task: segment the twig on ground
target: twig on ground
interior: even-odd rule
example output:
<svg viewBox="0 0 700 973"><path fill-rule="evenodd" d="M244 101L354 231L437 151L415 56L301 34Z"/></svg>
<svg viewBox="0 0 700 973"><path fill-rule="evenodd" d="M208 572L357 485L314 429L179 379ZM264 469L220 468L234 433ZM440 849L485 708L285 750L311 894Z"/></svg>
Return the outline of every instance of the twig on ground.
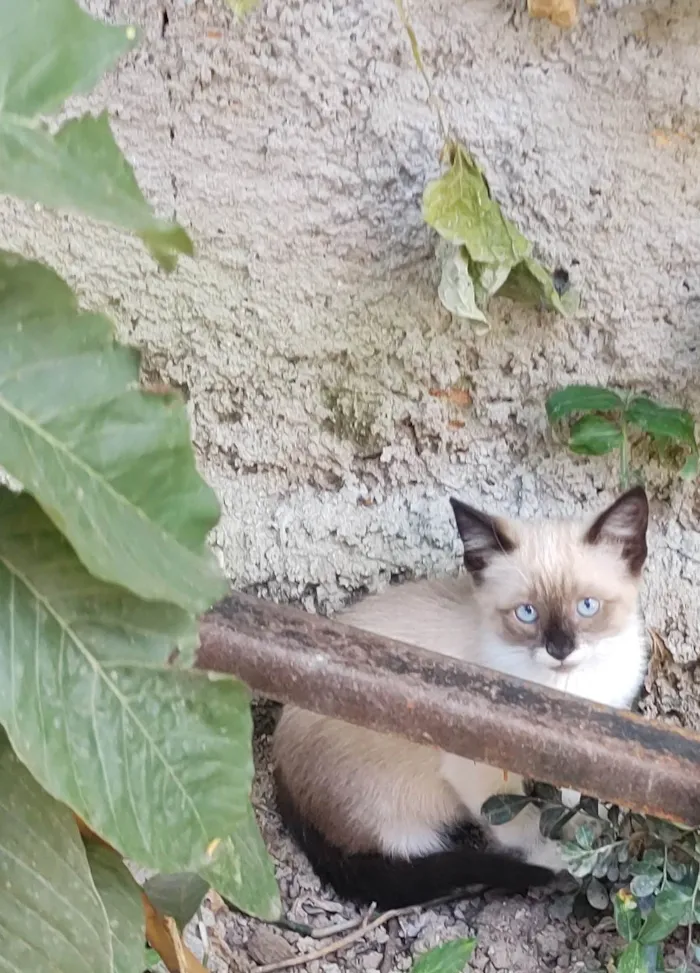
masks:
<svg viewBox="0 0 700 973"><path fill-rule="evenodd" d="M366 934L392 920L415 912L425 908L432 908L455 900L460 896L449 896L418 906L412 906L385 911L369 922L367 915L360 921L360 925L347 935L323 947L283 961L255 968L255 973L276 973L281 970L290 969L315 961L342 950L359 940Z"/></svg>
<svg viewBox="0 0 700 973"><path fill-rule="evenodd" d="M387 931L388 937L384 951L384 955L379 968L379 973L391 973L397 949L400 927L397 917L390 919L387 925Z"/></svg>

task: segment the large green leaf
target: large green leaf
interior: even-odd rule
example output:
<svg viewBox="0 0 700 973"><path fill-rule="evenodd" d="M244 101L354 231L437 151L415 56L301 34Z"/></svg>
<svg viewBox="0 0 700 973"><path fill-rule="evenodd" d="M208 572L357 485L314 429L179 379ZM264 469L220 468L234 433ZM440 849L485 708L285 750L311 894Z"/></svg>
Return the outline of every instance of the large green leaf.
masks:
<svg viewBox="0 0 700 973"><path fill-rule="evenodd" d="M248 691L233 679L177 669L161 669L179 632L190 638L189 620L177 607L141 602L126 592L95 580L83 569L68 544L29 497L0 490L0 717L18 754L43 786L55 797L68 804L124 856L161 871L196 870L208 861L207 848L213 839L226 836L246 810L252 777L251 726Z"/></svg>
<svg viewBox="0 0 700 973"><path fill-rule="evenodd" d="M114 973L140 973L144 950L145 918L140 889L123 862L115 852L95 842L87 842L86 852L94 883L105 908L108 919L112 945L113 967Z"/></svg>
<svg viewBox="0 0 700 973"><path fill-rule="evenodd" d="M629 404L626 417L628 422L635 425L657 439L674 441L689 446L694 450L698 450L695 438L695 421L692 415L685 410L662 405L644 396L636 396Z"/></svg>
<svg viewBox="0 0 700 973"><path fill-rule="evenodd" d="M130 167L114 141L106 115L71 120L53 134L40 117L58 110L69 95L90 90L115 60L131 46L137 34L133 28L108 26L92 19L72 0L0 0L0 192L52 207L75 210L138 234L164 268L173 269L179 252L191 254L192 244L184 230L175 224L156 219L140 191Z"/></svg>
<svg viewBox="0 0 700 973"><path fill-rule="evenodd" d="M623 410L625 404L621 397L614 391L600 386L576 385L571 385L557 390L548 397L546 404L547 415L552 423L577 412L585 412L598 411L603 412Z"/></svg>
<svg viewBox="0 0 700 973"><path fill-rule="evenodd" d="M4 734L0 730L0 970L17 973L116 973L108 921L104 906L96 891L76 823L69 810L43 791L13 753Z"/></svg>
<svg viewBox="0 0 700 973"><path fill-rule="evenodd" d="M472 939L457 939L443 944L427 952L418 958L412 969L412 973L463 973L476 945L476 941Z"/></svg>
<svg viewBox="0 0 700 973"><path fill-rule="evenodd" d="M451 155L450 166L446 173L426 187L423 198L423 217L443 238L455 244L465 246L471 259L479 263L507 265L512 266L530 253L530 245L510 220L505 219L498 204L492 199L486 182L478 167L464 147L455 142L450 148Z"/></svg>
<svg viewBox="0 0 700 973"><path fill-rule="evenodd" d="M275 921L281 916L281 904L273 866L262 839L252 807L249 803L243 813L237 820L233 831L214 853L211 863L200 871L200 875L229 902L246 913L268 921Z"/></svg>
<svg viewBox="0 0 700 973"><path fill-rule="evenodd" d="M594 414L589 414L582 417L571 426L569 442L569 447L573 452L584 455L603 455L621 446L624 438L622 431L617 424L602 416Z"/></svg>
<svg viewBox="0 0 700 973"><path fill-rule="evenodd" d="M196 471L185 407L176 395L150 395L138 389L139 354L115 343L111 322L99 315L79 313L72 291L49 268L0 251L0 462L37 500L74 547L84 564L98 577L125 586L143 598L170 601L192 611L203 611L226 590L223 578L206 544L206 535L218 519L218 500Z"/></svg>

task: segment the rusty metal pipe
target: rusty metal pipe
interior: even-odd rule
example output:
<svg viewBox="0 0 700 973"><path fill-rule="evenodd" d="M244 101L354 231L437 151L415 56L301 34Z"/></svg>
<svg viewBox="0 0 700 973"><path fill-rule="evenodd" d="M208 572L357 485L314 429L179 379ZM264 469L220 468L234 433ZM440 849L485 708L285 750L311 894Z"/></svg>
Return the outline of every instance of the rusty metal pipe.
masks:
<svg viewBox="0 0 700 973"><path fill-rule="evenodd" d="M317 616L235 593L202 621L198 667L233 674L257 691L279 702L287 702L375 730L389 732L532 778L575 790L641 812L700 827L700 736L618 711L437 654L427 652Z"/></svg>

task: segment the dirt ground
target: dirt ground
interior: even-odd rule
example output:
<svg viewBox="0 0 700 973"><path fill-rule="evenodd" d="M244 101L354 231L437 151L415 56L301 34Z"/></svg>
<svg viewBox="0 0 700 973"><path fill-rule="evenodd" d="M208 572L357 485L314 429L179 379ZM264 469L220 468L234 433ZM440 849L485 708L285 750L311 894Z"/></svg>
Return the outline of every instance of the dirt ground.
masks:
<svg viewBox="0 0 700 973"><path fill-rule="evenodd" d="M270 742L276 710L268 704L256 707L256 759L258 771L254 799L265 839L277 866L277 874L288 919L330 933L322 938L312 938L287 929L279 929L230 912L217 896L212 894L188 932L189 945L203 959L211 973L250 973L257 970L290 969L310 973L390 973L409 970L419 953L454 937L477 936L478 944L469 968L489 973L519 973L604 971L620 944L609 917L573 918L570 889L550 894L534 893L527 898L507 898L492 892L433 908L408 912L364 931L344 928L350 922L362 918L356 909L338 902L327 888L322 888L305 860L282 829L276 811L270 772ZM313 955L348 935L356 937L345 947L319 958ZM681 965L681 945L667 953L667 970ZM310 958L290 968L282 964L305 955Z"/></svg>

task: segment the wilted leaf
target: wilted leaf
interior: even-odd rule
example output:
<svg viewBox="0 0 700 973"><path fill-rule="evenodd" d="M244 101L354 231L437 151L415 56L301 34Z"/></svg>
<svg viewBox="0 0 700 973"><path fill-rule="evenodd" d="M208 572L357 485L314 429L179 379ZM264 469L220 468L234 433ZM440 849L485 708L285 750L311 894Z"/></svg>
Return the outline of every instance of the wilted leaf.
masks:
<svg viewBox="0 0 700 973"><path fill-rule="evenodd" d="M173 917L181 930L184 928L198 910L204 897L210 888L209 883L195 873L161 874L153 876L145 882L143 888L149 900L160 913Z"/></svg>
<svg viewBox="0 0 700 973"><path fill-rule="evenodd" d="M191 671L159 669L182 626L183 612L171 606L145 603L88 575L66 542L28 496L0 490L0 721L5 725L14 748L43 786L55 797L67 803L93 829L126 857L162 871L197 870L212 839L228 834L230 822L245 813L252 776L251 740L252 732L248 690L234 680ZM191 636L186 616L185 636Z"/></svg>
<svg viewBox="0 0 700 973"><path fill-rule="evenodd" d="M25 971L33 973L117 973L113 960L109 926L104 906L95 889L78 828L70 811L43 791L13 753L5 735L0 731L0 910L0 967L9 971Z"/></svg>
<svg viewBox="0 0 700 973"><path fill-rule="evenodd" d="M513 224L504 217L498 204L491 199L489 189L478 167L464 147L454 142L450 147L450 168L442 177L428 184L423 195L423 217L443 238L454 244L465 246L471 260L479 263L505 265L511 267L530 253L530 245Z"/></svg>
<svg viewBox="0 0 700 973"><path fill-rule="evenodd" d="M688 446L696 450L695 431L695 422L691 414L684 410L663 406L644 396L637 396L629 404L626 415L627 422L635 425L655 438L664 439L669 439Z"/></svg>
<svg viewBox="0 0 700 973"><path fill-rule="evenodd" d="M546 18L558 27L569 28L577 22L577 0L528 0L528 11L533 18Z"/></svg>
<svg viewBox="0 0 700 973"><path fill-rule="evenodd" d="M642 918L636 901L627 891L617 892L613 899L614 918L618 933L628 942L635 940L638 935L642 925Z"/></svg>
<svg viewBox="0 0 700 973"><path fill-rule="evenodd" d="M473 280L477 301L480 306L484 306L488 299L496 294L505 283L510 272L510 267L506 265L482 264L471 262L469 270Z"/></svg>
<svg viewBox="0 0 700 973"><path fill-rule="evenodd" d="M463 973L465 968L473 953L476 943L476 939L458 939L443 944L425 953L419 957L412 968L411 973Z"/></svg>
<svg viewBox="0 0 700 973"><path fill-rule="evenodd" d="M226 900L246 913L268 921L275 921L281 917L281 903L273 866L262 839L251 804L247 804L242 814L237 819L229 837L221 843L214 853L211 863L200 870L200 875Z"/></svg>
<svg viewBox="0 0 700 973"><path fill-rule="evenodd" d="M481 813L488 823L495 826L507 823L515 818L524 808L533 803L532 798L524 795L510 794L500 794L488 798L481 808Z"/></svg>
<svg viewBox="0 0 700 973"><path fill-rule="evenodd" d="M597 386L571 385L558 390L550 395L546 404L547 415L552 423L577 412L604 412L622 410L624 406L624 402L618 394L611 390Z"/></svg>
<svg viewBox="0 0 700 973"><path fill-rule="evenodd" d="M618 425L602 416L592 414L584 416L571 425L568 446L575 453L586 455L603 455L621 446L623 441L623 434Z"/></svg>
<svg viewBox="0 0 700 973"><path fill-rule="evenodd" d="M107 915L111 936L114 973L135 973L140 970L143 959L145 924L140 888L118 855L110 849L90 841L86 846L86 852L94 883Z"/></svg>
<svg viewBox="0 0 700 973"><path fill-rule="evenodd" d="M497 296L510 299L526 306L540 309L555 310L564 315L576 310L578 303L578 295L569 289L562 297L558 292L553 282L552 276L542 265L528 256L513 267L506 281L497 293Z"/></svg>
<svg viewBox="0 0 700 973"><path fill-rule="evenodd" d="M594 909L601 911L607 908L609 901L608 892L597 878L592 878L586 889L587 900Z"/></svg>
<svg viewBox="0 0 700 973"><path fill-rule="evenodd" d="M477 333L486 333L489 329L489 324L485 316L476 303L474 285L470 276L468 266L458 248L454 248L446 257L442 267L442 273L438 291L438 295L444 307L451 313L458 317L470 320L482 326L476 327Z"/></svg>
<svg viewBox="0 0 700 973"><path fill-rule="evenodd" d="M134 42L137 33L132 27L113 27L91 19L73 0L51 0L51 4L31 0L0 0L0 89L4 93L0 105L0 192L55 208L75 210L138 234L165 269L174 268L178 252L192 253L192 245L185 231L175 224L157 220L139 190L133 172L114 141L106 115L69 120L53 135L41 117L58 110L69 95L90 90L103 74Z"/></svg>
<svg viewBox="0 0 700 973"><path fill-rule="evenodd" d="M147 599L169 601L191 611L202 612L226 590L224 579L206 545L206 535L218 519L218 502L196 470L185 408L177 396L149 396L138 389L139 355L115 342L111 322L99 315L79 313L74 295L59 277L44 266L0 251L0 464L26 487L69 540L92 574L123 586Z"/></svg>

